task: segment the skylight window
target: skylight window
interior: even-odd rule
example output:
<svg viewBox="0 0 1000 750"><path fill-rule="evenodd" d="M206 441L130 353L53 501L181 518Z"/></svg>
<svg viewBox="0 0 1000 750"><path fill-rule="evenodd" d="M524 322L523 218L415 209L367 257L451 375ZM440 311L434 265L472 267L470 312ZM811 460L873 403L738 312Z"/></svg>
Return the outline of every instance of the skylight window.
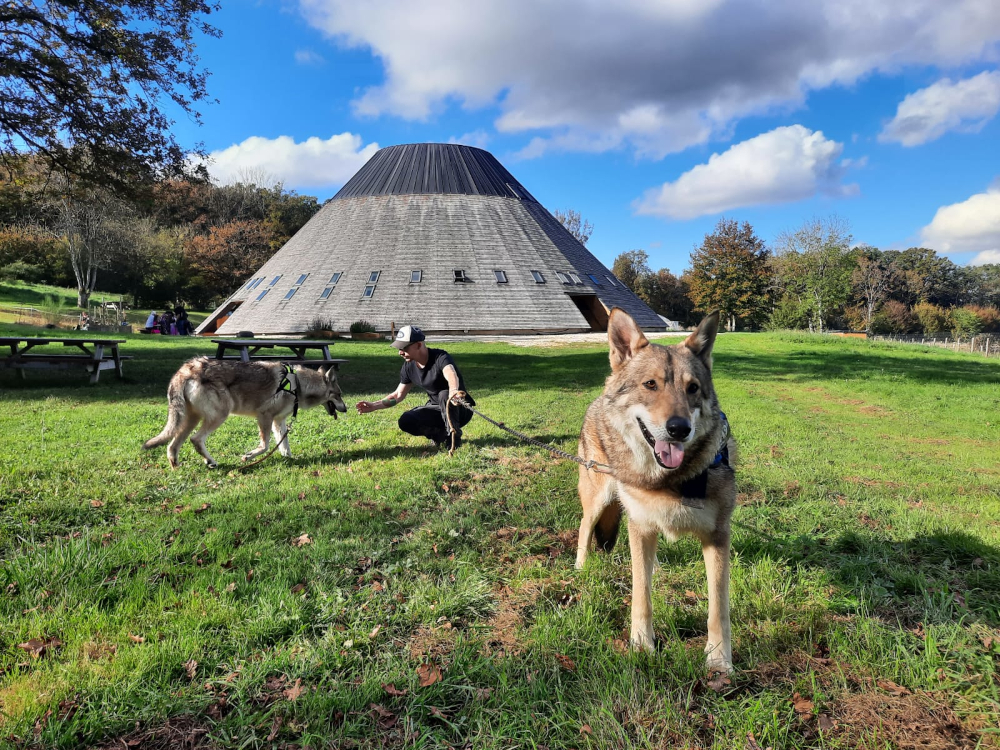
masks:
<svg viewBox="0 0 1000 750"><path fill-rule="evenodd" d="M500 269L494 269L493 272L495 276L496 280L498 284L508 283L508 279L507 275L505 271Z"/></svg>
<svg viewBox="0 0 1000 750"><path fill-rule="evenodd" d="M300 276L295 283L295 286L300 286L306 280L309 275L308 273L305 273L301 275Z"/></svg>
<svg viewBox="0 0 1000 750"><path fill-rule="evenodd" d="M283 300L288 300L292 298L298 290L299 286L293 286L286 294Z"/></svg>
<svg viewBox="0 0 1000 750"><path fill-rule="evenodd" d="M454 282L464 282L469 281L466 275L464 270L458 269L454 269Z"/></svg>
<svg viewBox="0 0 1000 750"><path fill-rule="evenodd" d="M320 300L324 300L328 299L334 288L333 286L327 286L323 291L320 296Z"/></svg>
<svg viewBox="0 0 1000 750"><path fill-rule="evenodd" d="M410 275L410 283L416 284L417 283L421 283L422 279L422 270L411 270Z"/></svg>
<svg viewBox="0 0 1000 750"><path fill-rule="evenodd" d="M616 284L612 276L606 276L611 286L616 286Z"/></svg>
<svg viewBox="0 0 1000 750"><path fill-rule="evenodd" d="M335 286L339 281L342 275L342 272L335 272L331 277L328 283L329 286Z"/></svg>
<svg viewBox="0 0 1000 750"><path fill-rule="evenodd" d="M377 284L380 276L380 271L371 271L368 281L369 284Z"/></svg>
<svg viewBox="0 0 1000 750"><path fill-rule="evenodd" d="M362 297L363 299L372 298L375 290L375 285L367 285L364 290Z"/></svg>
<svg viewBox="0 0 1000 750"><path fill-rule="evenodd" d="M260 301L267 295L270 290L270 285L269 287L264 289L256 298L255 301Z"/></svg>
<svg viewBox="0 0 1000 750"><path fill-rule="evenodd" d="M536 283L542 284L547 283L543 275L540 271L535 270L531 270L531 274Z"/></svg>
<svg viewBox="0 0 1000 750"><path fill-rule="evenodd" d="M563 284L570 285L573 283L568 274L561 272L556 271L557 277Z"/></svg>
<svg viewBox="0 0 1000 750"><path fill-rule="evenodd" d="M273 287L280 279L282 275L279 275L274 277L268 285L269 287Z"/></svg>
<svg viewBox="0 0 1000 750"><path fill-rule="evenodd" d="M597 286L601 286L601 282L598 279L594 274L587 274L590 280Z"/></svg>

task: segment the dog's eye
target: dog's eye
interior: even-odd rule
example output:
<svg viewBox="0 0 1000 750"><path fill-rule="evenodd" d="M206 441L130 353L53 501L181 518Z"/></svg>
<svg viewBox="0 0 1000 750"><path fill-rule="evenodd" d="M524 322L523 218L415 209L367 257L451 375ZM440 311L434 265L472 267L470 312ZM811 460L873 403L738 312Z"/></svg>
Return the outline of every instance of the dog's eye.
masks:
<svg viewBox="0 0 1000 750"><path fill-rule="evenodd" d="M690 382L687 387L686 390L688 394L693 395L699 391L700 387L696 382Z"/></svg>
<svg viewBox="0 0 1000 750"><path fill-rule="evenodd" d="M648 380L643 383L644 387L654 392L657 388L657 384L655 380Z"/></svg>

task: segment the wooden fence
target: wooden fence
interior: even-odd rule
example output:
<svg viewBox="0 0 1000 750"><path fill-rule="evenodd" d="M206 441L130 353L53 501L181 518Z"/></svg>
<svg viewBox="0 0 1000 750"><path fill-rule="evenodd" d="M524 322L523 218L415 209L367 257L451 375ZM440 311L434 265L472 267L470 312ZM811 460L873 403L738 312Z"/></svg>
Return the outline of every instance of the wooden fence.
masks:
<svg viewBox="0 0 1000 750"><path fill-rule="evenodd" d="M986 357L1000 356L1000 333L974 335L968 339L955 338L948 334L909 334L875 335L869 336L870 340L877 341L891 341L936 346L962 352L979 353Z"/></svg>

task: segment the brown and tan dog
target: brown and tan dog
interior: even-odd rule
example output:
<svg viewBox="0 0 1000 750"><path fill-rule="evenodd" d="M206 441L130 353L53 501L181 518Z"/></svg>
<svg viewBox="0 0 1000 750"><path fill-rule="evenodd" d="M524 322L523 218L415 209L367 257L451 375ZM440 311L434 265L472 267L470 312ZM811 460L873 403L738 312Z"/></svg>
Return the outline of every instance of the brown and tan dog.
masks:
<svg viewBox="0 0 1000 750"><path fill-rule="evenodd" d="M201 422L201 427L191 438L192 443L209 468L216 468L216 462L208 452L204 441L233 413L255 417L258 425L260 446L242 455L244 461L267 451L270 441L269 430L273 432L281 454L287 457L291 455L285 420L298 409L324 405L331 417L347 411L334 370L321 368L316 372L304 367L285 365L279 362L245 362L216 360L205 357L197 357L184 363L171 380L168 387L168 414L167 423L160 434L144 443L143 448L148 449L168 443L168 459L172 468L177 468L179 448Z"/></svg>
<svg viewBox="0 0 1000 750"><path fill-rule="evenodd" d="M708 581L708 622L707 663L710 671L732 671L729 587L730 520L735 504L735 440L729 436L728 424L719 407L712 381L712 350L718 331L719 313L710 314L684 342L672 347L650 344L631 316L619 309L613 309L608 328L611 370L603 394L588 407L577 452L582 459L611 466L613 475L580 468L578 489L583 511L576 564L578 569L584 565L592 537L600 549L610 552L616 541L623 508L627 516L632 565L631 643L636 647L653 650L651 582L659 533L672 540L683 534L692 534L701 540Z"/></svg>

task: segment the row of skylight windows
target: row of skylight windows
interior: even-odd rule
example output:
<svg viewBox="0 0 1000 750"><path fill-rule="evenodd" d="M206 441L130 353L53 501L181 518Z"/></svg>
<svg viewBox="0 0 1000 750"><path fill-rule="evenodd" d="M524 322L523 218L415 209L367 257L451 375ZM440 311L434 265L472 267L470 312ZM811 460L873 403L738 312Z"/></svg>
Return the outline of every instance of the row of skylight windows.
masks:
<svg viewBox="0 0 1000 750"><path fill-rule="evenodd" d="M373 297L381 272L377 270L370 273L361 298L365 299ZM319 297L320 301L328 299L343 276L343 272L336 272L330 278ZM583 285L584 283L579 275L573 272L556 271L556 276L565 285ZM291 299L310 275L309 273L302 273L284 296L283 301ZM277 274L257 296L255 301L261 301L283 276ZM497 284L508 284L508 276L504 269L492 269ZM454 282L461 283L472 281L463 269L454 269ZM422 283L422 270L410 270L410 284ZM267 277L261 277L250 280L246 287L247 291L254 290L264 282ZM538 284L546 284L545 276L538 270L530 270L533 280ZM595 286L602 286L602 283L595 274L586 274ZM612 287L617 285L611 276L604 276Z"/></svg>

